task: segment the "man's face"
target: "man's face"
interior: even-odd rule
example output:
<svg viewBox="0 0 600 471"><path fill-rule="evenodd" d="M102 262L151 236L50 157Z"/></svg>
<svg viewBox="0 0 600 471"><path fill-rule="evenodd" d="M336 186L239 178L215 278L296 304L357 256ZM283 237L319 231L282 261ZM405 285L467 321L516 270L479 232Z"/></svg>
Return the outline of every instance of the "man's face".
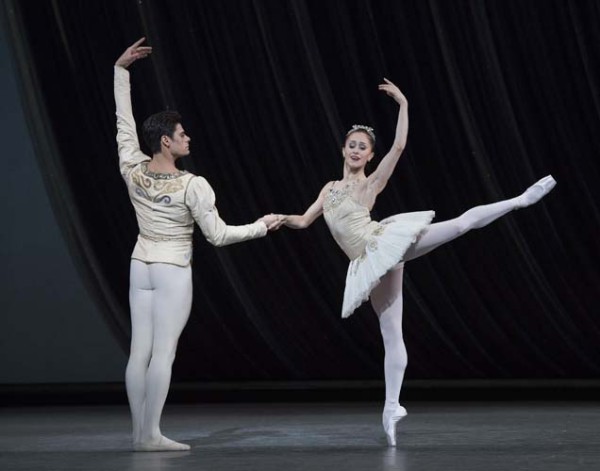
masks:
<svg viewBox="0 0 600 471"><path fill-rule="evenodd" d="M169 150L173 156L177 158L189 155L190 151L189 146L191 139L186 133L181 124L177 123L176 127L172 137L167 137L168 146Z"/></svg>

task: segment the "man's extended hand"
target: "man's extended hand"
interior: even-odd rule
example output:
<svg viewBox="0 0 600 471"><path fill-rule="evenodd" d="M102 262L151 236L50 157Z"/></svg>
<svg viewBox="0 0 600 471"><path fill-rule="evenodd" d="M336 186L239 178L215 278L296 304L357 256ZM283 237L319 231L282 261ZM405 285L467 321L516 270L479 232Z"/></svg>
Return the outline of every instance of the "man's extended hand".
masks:
<svg viewBox="0 0 600 471"><path fill-rule="evenodd" d="M259 221L261 221L265 223L269 231L274 231L280 228L283 222L283 218L281 215L269 214L270 215L266 215L259 219Z"/></svg>

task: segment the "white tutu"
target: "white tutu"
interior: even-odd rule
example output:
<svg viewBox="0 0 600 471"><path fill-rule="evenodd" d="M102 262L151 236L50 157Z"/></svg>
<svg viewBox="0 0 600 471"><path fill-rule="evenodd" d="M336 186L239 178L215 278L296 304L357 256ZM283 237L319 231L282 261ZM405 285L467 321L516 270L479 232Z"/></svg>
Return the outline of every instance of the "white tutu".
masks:
<svg viewBox="0 0 600 471"><path fill-rule="evenodd" d="M379 283L381 278L398 263L402 262L405 252L417 239L422 232L431 222L435 215L434 211L421 211L395 215L380 221L368 238L364 253L350 262L347 274L342 311L342 317L347 318L365 301L369 298L371 292Z"/></svg>

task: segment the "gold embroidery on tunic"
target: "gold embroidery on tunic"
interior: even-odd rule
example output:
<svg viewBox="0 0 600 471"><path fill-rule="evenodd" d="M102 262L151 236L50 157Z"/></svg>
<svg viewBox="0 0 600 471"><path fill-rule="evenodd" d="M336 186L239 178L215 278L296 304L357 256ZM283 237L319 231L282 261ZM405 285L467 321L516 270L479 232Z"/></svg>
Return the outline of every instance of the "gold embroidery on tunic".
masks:
<svg viewBox="0 0 600 471"><path fill-rule="evenodd" d="M171 201L171 194L175 193L184 189L183 183L180 178L172 179L163 179L155 180L137 172L132 175L132 182L134 186L134 190L137 195L151 202L169 204ZM156 193L153 197L148 190Z"/></svg>
<svg viewBox="0 0 600 471"><path fill-rule="evenodd" d="M153 236L146 234L144 234L140 233L139 235L143 238L154 242L173 241L192 241L192 236L190 235L176 236Z"/></svg>

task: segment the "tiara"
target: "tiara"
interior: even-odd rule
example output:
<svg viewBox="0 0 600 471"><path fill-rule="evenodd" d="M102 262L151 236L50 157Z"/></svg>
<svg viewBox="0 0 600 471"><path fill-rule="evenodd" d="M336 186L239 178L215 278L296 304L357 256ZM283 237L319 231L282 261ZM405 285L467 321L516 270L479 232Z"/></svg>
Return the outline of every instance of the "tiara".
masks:
<svg viewBox="0 0 600 471"><path fill-rule="evenodd" d="M372 139L374 143L376 140L375 134L373 128L365 125L361 125L354 124L351 128L347 133L346 135L348 135L354 132L358 131L362 131L366 132Z"/></svg>

